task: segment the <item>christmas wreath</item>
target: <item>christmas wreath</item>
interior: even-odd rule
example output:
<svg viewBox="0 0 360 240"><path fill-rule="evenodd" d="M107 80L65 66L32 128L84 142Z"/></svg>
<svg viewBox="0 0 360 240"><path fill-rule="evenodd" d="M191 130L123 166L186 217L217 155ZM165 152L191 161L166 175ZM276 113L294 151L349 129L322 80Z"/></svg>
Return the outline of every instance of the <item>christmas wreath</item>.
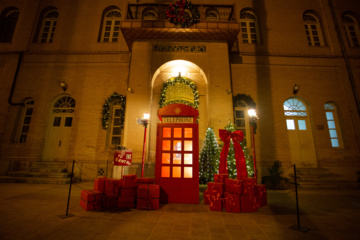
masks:
<svg viewBox="0 0 360 240"><path fill-rule="evenodd" d="M196 109L198 109L199 101L199 97L197 88L195 84L195 83L188 79L180 76L174 78L172 78L163 84L163 87L161 91L160 99L159 103L160 107L161 108L167 105L169 105L175 103L179 103L187 105L192 107ZM194 103L191 103L187 101L181 100L172 101L168 102L165 105L166 93L167 89L169 86L173 86L176 84L174 83L179 83L184 84L191 88L193 92L194 96Z"/></svg>
<svg viewBox="0 0 360 240"><path fill-rule="evenodd" d="M166 12L167 19L172 23L180 26L183 28L187 28L199 22L200 13L196 7L192 5L191 1L184 0L180 0L172 4L169 5L169 9Z"/></svg>
<svg viewBox="0 0 360 240"><path fill-rule="evenodd" d="M120 116L121 114L120 123L120 124L123 128L124 124L124 117L126 101L126 97L115 92L112 95L106 99L104 104L103 106L102 115L103 113L102 124L103 129L107 129L110 115L110 109L111 103L118 100L121 106L120 112L121 110Z"/></svg>

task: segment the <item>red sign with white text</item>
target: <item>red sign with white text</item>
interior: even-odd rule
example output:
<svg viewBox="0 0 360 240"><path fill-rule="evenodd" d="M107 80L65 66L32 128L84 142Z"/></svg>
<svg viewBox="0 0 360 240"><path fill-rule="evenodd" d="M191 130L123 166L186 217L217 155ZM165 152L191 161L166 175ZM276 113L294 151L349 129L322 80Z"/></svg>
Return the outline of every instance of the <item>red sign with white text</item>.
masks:
<svg viewBox="0 0 360 240"><path fill-rule="evenodd" d="M131 166L132 160L132 150L130 149L124 149L126 150L116 151L115 150L114 157L114 165L119 166Z"/></svg>

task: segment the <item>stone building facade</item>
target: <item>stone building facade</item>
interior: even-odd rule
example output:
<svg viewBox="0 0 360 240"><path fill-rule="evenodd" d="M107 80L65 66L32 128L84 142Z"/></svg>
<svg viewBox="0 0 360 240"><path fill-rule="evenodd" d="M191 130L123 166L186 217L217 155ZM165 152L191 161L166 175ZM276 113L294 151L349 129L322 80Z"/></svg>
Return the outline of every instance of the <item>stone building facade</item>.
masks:
<svg viewBox="0 0 360 240"><path fill-rule="evenodd" d="M144 127L135 121L146 112L151 113L145 150L145 176L154 176L159 103L164 83L180 74L196 84L199 96L199 136L200 148L207 128L212 127L216 134L230 121L246 133L247 146L252 156L254 146L247 109L256 107L258 119L255 137L255 150L259 176L267 175L267 167L279 159L288 173L293 164L309 168L327 168L349 180L356 180L356 170L360 170L360 44L360 5L358 0L239 1L235 0L209 1L195 0L191 2L200 14L199 21L189 27L177 26L166 19L166 11L173 2L158 0L151 1L95 0L91 2L83 0L2 0L0 4L1 24L0 41L0 174L5 175L10 171L23 169L35 161L65 161L70 166L72 161L76 160L75 174L84 179L93 179L103 171L111 172L114 145L122 145L133 150L133 163L128 172L140 174L143 150ZM192 19L195 14L188 10L187 18Z"/></svg>

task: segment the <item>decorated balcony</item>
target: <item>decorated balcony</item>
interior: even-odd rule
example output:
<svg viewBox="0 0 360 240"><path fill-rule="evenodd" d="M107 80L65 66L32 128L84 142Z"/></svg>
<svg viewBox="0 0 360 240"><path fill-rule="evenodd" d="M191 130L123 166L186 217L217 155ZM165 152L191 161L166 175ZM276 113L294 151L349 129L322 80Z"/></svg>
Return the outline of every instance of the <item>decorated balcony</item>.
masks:
<svg viewBox="0 0 360 240"><path fill-rule="evenodd" d="M125 20L121 22L121 30L130 49L134 40L149 40L156 39L169 40L206 41L223 41L228 43L230 48L236 39L240 28L236 18L235 9L235 5L194 5L187 1L179 1L172 4L129 4L128 6Z"/></svg>

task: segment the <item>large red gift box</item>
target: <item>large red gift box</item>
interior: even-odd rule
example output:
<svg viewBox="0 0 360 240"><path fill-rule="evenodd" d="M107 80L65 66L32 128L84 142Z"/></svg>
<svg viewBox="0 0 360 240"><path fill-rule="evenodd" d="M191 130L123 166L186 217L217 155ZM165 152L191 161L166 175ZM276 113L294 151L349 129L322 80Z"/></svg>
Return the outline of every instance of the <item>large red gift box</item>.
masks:
<svg viewBox="0 0 360 240"><path fill-rule="evenodd" d="M230 177L229 176L228 174L214 174L214 182L223 182L225 185L225 180Z"/></svg>
<svg viewBox="0 0 360 240"><path fill-rule="evenodd" d="M207 185L207 189L212 191L213 190L217 191L221 196L224 194L224 183L222 182L208 182Z"/></svg>
<svg viewBox="0 0 360 240"><path fill-rule="evenodd" d="M205 190L203 193L204 204L208 205L209 203L209 194L208 190Z"/></svg>
<svg viewBox="0 0 360 240"><path fill-rule="evenodd" d="M81 198L88 202L89 202L97 200L102 200L103 196L103 193L97 190L82 190L81 193Z"/></svg>
<svg viewBox="0 0 360 240"><path fill-rule="evenodd" d="M117 197L116 199L115 195L111 196L105 196L103 200L103 202L104 208L108 209L109 208L116 208L117 206Z"/></svg>
<svg viewBox="0 0 360 240"><path fill-rule="evenodd" d="M241 212L256 212L257 210L256 197L253 195L241 195L240 198L240 202Z"/></svg>
<svg viewBox="0 0 360 240"><path fill-rule="evenodd" d="M159 205L160 189L159 185L151 184L142 184L138 186L137 195L137 209L152 209L154 210L159 209Z"/></svg>
<svg viewBox="0 0 360 240"><path fill-rule="evenodd" d="M210 193L209 194L209 202L210 210L213 211L222 211L222 202L221 195L217 192L212 192Z"/></svg>
<svg viewBox="0 0 360 240"><path fill-rule="evenodd" d="M240 213L241 209L240 195L238 194L227 193L226 196L226 204L225 209L226 207L226 212Z"/></svg>
<svg viewBox="0 0 360 240"><path fill-rule="evenodd" d="M124 197L136 197L137 195L137 189L135 188L122 188L121 191L121 196Z"/></svg>
<svg viewBox="0 0 360 240"><path fill-rule="evenodd" d="M259 185L257 185L256 188L257 203L257 207L262 207L267 205L267 197L266 186L261 184Z"/></svg>
<svg viewBox="0 0 360 240"><path fill-rule="evenodd" d="M84 200L84 199L81 198L80 200L80 204L83 209L87 211L96 210L101 210L102 208L102 201L100 200L93 201L89 202Z"/></svg>
<svg viewBox="0 0 360 240"><path fill-rule="evenodd" d="M230 193L237 194L241 194L242 192L242 180L228 179L230 178L227 178L225 184L225 191Z"/></svg>
<svg viewBox="0 0 360 240"><path fill-rule="evenodd" d="M245 195L255 195L255 180L251 179L247 179L242 182L242 188L241 186L242 192L242 194Z"/></svg>
<svg viewBox="0 0 360 240"><path fill-rule="evenodd" d="M100 191L100 192L104 193L105 180L106 178L104 177L102 178L98 178L94 180L94 189Z"/></svg>
<svg viewBox="0 0 360 240"><path fill-rule="evenodd" d="M105 185L104 194L107 196L111 196L115 195L116 189L116 185L117 187L118 181L115 179L105 179Z"/></svg>
<svg viewBox="0 0 360 240"><path fill-rule="evenodd" d="M154 184L155 179L151 178L137 178L136 181L138 187L140 184Z"/></svg>
<svg viewBox="0 0 360 240"><path fill-rule="evenodd" d="M136 181L137 178L135 174L131 174L133 175L124 175L122 181L122 188L133 188L137 187Z"/></svg>
<svg viewBox="0 0 360 240"><path fill-rule="evenodd" d="M122 182L122 181L123 180L119 179L118 178L117 183L115 187L115 196L117 197L121 196Z"/></svg>
<svg viewBox="0 0 360 240"><path fill-rule="evenodd" d="M80 205L87 211L92 210L101 210L102 206L102 203L103 193L97 190L82 190L81 193Z"/></svg>

